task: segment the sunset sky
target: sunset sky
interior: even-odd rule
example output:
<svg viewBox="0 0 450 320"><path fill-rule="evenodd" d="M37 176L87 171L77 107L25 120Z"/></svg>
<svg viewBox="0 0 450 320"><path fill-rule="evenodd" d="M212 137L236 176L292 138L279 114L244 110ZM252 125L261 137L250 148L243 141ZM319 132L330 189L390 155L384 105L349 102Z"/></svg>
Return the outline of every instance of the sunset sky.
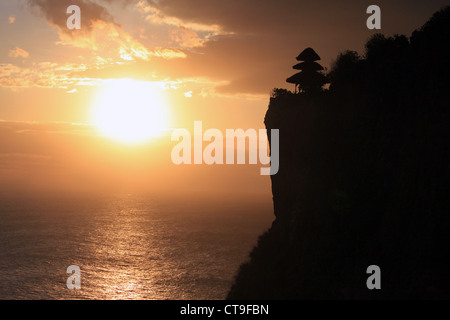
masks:
<svg viewBox="0 0 450 320"><path fill-rule="evenodd" d="M365 41L376 31L366 29L366 8L372 4L380 5L382 14L382 34L409 34L449 1L343 1L193 0L20 0L0 2L0 190L16 192L47 191L93 191L206 192L270 194L270 179L259 175L259 166L175 166L170 159L171 147L170 134L173 128L193 129L194 120L201 120L205 129L264 128L263 121L272 87L292 88L284 80L292 74L296 56L306 47L313 47L322 58L322 65L329 68L339 52L349 49L362 53ZM82 30L68 30L66 8L73 4L81 6ZM137 135L153 136L144 143L129 143L125 130L137 130ZM119 130L108 131L108 121L127 123ZM107 105L126 105L126 112L108 110ZM143 118L150 119L145 124L149 132L139 133ZM150 104L154 110L147 114L142 109Z"/></svg>

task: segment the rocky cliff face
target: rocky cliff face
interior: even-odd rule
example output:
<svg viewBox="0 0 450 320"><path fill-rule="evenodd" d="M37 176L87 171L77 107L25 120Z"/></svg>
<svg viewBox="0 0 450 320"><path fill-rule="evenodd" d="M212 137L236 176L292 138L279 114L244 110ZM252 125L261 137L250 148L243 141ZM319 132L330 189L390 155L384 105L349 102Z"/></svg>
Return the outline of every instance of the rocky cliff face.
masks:
<svg viewBox="0 0 450 320"><path fill-rule="evenodd" d="M442 44L450 42L450 9L446 8L435 15L409 38L398 36L387 38L377 35L367 43L365 57L359 57L355 52L348 52L339 56L331 74L331 90L312 95L294 94L284 91L275 92L271 99L265 120L267 129L280 129L280 170L272 179L275 221L270 229L261 237L248 262L241 267L228 299L284 299L347 298L351 299L404 298L450 298L450 277L448 272L450 265L450 212L448 202L448 138L450 50ZM381 290L369 290L366 285L367 269L371 264L381 267Z"/></svg>

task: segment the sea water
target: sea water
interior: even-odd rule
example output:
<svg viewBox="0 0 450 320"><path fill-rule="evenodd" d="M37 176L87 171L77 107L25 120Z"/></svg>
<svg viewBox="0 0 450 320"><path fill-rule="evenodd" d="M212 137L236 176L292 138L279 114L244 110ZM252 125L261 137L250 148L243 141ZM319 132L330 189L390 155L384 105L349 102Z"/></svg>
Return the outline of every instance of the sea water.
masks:
<svg viewBox="0 0 450 320"><path fill-rule="evenodd" d="M245 262L259 235L268 229L273 219L271 202L266 199L238 200L225 196L219 200L196 198L181 199L174 196L166 198L128 194L90 197L52 196L41 197L0 197L0 299L176 299L224 299L241 264ZM81 268L81 290L69 290L65 284L69 275L66 271L71 264Z"/></svg>

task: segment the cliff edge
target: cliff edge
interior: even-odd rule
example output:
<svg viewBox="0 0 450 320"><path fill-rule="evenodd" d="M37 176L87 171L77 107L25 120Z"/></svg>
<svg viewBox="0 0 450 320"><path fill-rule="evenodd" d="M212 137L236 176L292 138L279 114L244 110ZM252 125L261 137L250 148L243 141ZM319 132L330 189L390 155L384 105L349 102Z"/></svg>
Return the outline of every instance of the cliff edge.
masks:
<svg viewBox="0 0 450 320"><path fill-rule="evenodd" d="M350 50L340 54L329 74L330 89L312 94L295 94L283 89L274 89L265 120L266 129L280 129L280 168L278 173L271 177L275 218L273 225L260 239L250 256L250 261L241 266L227 299L359 299L450 298L450 213L448 199L448 153L450 49L450 6L434 14L428 22L409 37L398 35L391 37L376 34L367 43L363 57ZM377 265L381 270L381 290L369 290L366 285L367 267Z"/></svg>

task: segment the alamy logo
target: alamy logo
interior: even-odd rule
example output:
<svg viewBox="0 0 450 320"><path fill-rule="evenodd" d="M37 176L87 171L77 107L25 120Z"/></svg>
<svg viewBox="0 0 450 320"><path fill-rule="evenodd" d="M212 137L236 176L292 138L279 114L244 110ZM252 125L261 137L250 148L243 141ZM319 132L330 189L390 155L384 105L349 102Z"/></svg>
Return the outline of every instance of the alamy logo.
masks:
<svg viewBox="0 0 450 320"><path fill-rule="evenodd" d="M370 290L377 289L381 289L381 270L379 266L375 265L372 265L367 268L367 274L371 274L368 278L366 282L367 288Z"/></svg>
<svg viewBox="0 0 450 320"><path fill-rule="evenodd" d="M75 5L72 5L67 8L66 12L67 14L71 14L68 18L66 24L68 29L71 30L77 29L77 30L81 29L81 10L79 6Z"/></svg>
<svg viewBox="0 0 450 320"><path fill-rule="evenodd" d="M67 278L66 284L68 289L72 290L77 289L77 290L81 289L81 271L80 267L75 265L72 265L67 268L66 273L71 275Z"/></svg>
<svg viewBox="0 0 450 320"><path fill-rule="evenodd" d="M375 5L372 5L368 7L366 12L367 14L371 14L367 20L366 24L368 29L370 30L377 29L377 30L381 29L381 10L379 6Z"/></svg>
<svg viewBox="0 0 450 320"><path fill-rule="evenodd" d="M173 131L171 140L179 142L172 150L171 158L173 163L177 165L184 164L205 164L209 165L218 164L225 164L229 165L236 164L246 164L247 152L248 151L249 164L257 164L259 159L259 163L268 167L263 167L259 170L261 175L276 175L279 169L279 129L274 129L270 130L270 138L271 144L270 156L268 156L268 139L267 130L261 128L258 133L256 129L249 129L245 131L242 129L226 129L224 145L224 136L220 130L216 129L208 129L203 133L202 121L194 121L194 137L193 141L190 131L186 129L177 129ZM204 149L203 142L210 142ZM192 144L194 157L192 162ZM249 142L248 147L246 143L247 139ZM235 150L237 154L235 162ZM234 143L237 139L237 145Z"/></svg>

